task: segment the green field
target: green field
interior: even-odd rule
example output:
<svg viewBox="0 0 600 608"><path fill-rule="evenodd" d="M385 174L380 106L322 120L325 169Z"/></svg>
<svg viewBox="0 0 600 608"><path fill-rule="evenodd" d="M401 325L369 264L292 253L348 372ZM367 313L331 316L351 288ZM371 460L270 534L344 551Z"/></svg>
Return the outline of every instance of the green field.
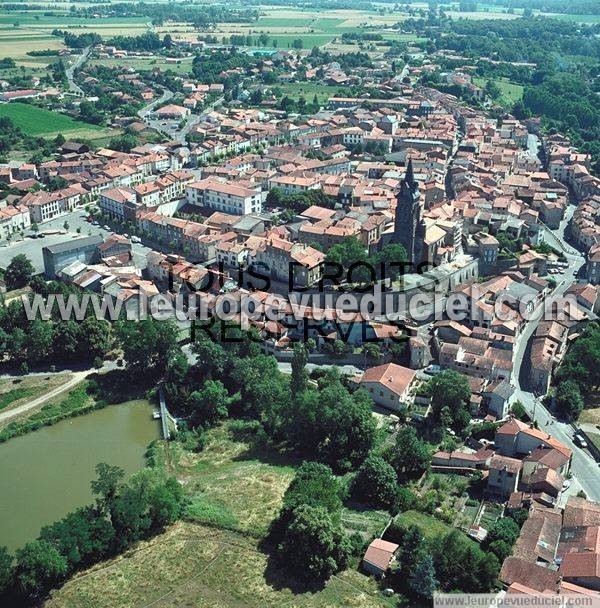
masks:
<svg viewBox="0 0 600 608"><path fill-rule="evenodd" d="M600 15L588 15L566 14L546 13L542 13L543 16L566 21L571 21L579 23L592 24L600 23Z"/></svg>
<svg viewBox="0 0 600 608"><path fill-rule="evenodd" d="M396 599L382 597L375 581L353 570L347 570L331 578L323 589L300 593L288 589L291 582L285 573L274 568L264 553L259 549L257 540L236 532L183 522L171 527L167 532L151 540L140 543L126 554L108 562L103 562L69 581L46 602L45 608L170 608L174 607L207 608L380 608L397 606Z"/></svg>
<svg viewBox="0 0 600 608"><path fill-rule="evenodd" d="M395 519L395 523L403 527L408 527L414 525L418 526L426 539L433 541L442 537L453 529L449 526L441 521L421 512L412 510L399 514Z"/></svg>
<svg viewBox="0 0 600 608"><path fill-rule="evenodd" d="M163 534L135 546L124 555L97 565L73 578L52 594L45 608L110 608L191 606L195 608L288 607L341 608L346 607L379 608L396 606L395 602L382 596L375 581L351 568L332 577L323 589L309 592L292 591L294 581L273 562L261 548L261 540L281 506L282 498L297 464L263 443L253 431L228 423L207 432L207 441L200 453L185 450L179 442L158 442L151 452L155 464L178 478L190 500L184 520L172 526ZM342 523L347 530L359 532L369 538L382 531L389 517L384 511L358 512L344 508Z"/></svg>
<svg viewBox="0 0 600 608"><path fill-rule="evenodd" d="M339 95L344 89L338 86L324 85L313 83L288 83L275 85L275 88L281 89L283 94L295 100L302 96L305 98L308 103L312 102L316 94L320 104L325 102L332 96Z"/></svg>
<svg viewBox="0 0 600 608"><path fill-rule="evenodd" d="M110 131L103 127L82 122L56 112L52 112L29 104L14 102L0 105L0 117L9 117L17 127L21 128L26 134L32 136L53 137L60 133L67 137L75 137L93 139L109 136Z"/></svg>
<svg viewBox="0 0 600 608"><path fill-rule="evenodd" d="M193 58L181 58L180 63L167 62L164 58L158 57L150 59L146 59L137 57L118 59L106 58L90 60L86 65L99 65L111 68L133 68L139 71L148 71L158 67L163 71L170 70L178 74L191 74L192 62Z"/></svg>
<svg viewBox="0 0 600 608"><path fill-rule="evenodd" d="M510 82L502 79L493 80L499 87L502 95L498 101L502 104L511 107L517 101L523 99L524 86ZM485 78L473 78L473 83L478 86L484 88L488 80Z"/></svg>

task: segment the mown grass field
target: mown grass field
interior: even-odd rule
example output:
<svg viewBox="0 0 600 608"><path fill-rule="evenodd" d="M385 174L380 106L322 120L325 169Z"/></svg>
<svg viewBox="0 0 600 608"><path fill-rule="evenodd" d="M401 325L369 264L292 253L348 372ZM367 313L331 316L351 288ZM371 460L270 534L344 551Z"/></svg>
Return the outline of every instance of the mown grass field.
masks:
<svg viewBox="0 0 600 608"><path fill-rule="evenodd" d="M331 578L324 589L315 592L295 593L288 588L290 581L284 573L273 568L265 554L259 550L257 539L236 532L218 529L181 521L165 533L147 542L141 543L125 555L84 572L67 583L46 602L46 608L123 608L150 606L154 608L188 607L201 608L240 608L244 607L285 608L381 608L394 606L395 602L382 596L378 591L375 581L350 569Z"/></svg>
<svg viewBox="0 0 600 608"><path fill-rule="evenodd" d="M60 133L67 137L76 137L88 139L94 139L110 135L110 130L99 126L77 121L68 116L25 103L13 102L0 105L0 117L8 117L26 134L32 136L53 137Z"/></svg>
<svg viewBox="0 0 600 608"><path fill-rule="evenodd" d="M261 548L261 543L270 523L280 509L283 495L294 474L294 468L299 464L262 444L252 431L247 431L229 423L209 431L205 447L198 453L187 451L177 442L159 442L153 452L156 464L177 477L182 484L190 502L184 519L156 538L140 544L123 556L100 564L76 576L53 594L45 608L126 608L151 605L155 608L186 606L197 608L288 607L340 608L344 607L377 608L396 605L381 595L375 582L352 568L331 578L323 589L306 592L293 591L295 581L277 567ZM359 531L369 538L381 532L390 517L383 511L360 512L344 508L342 523L349 532Z"/></svg>
<svg viewBox="0 0 600 608"><path fill-rule="evenodd" d="M288 83L274 85L278 88L281 89L283 93L292 99L298 100L302 95L308 103L312 102L315 94L320 103L324 103L332 96L338 95L343 89L343 87L304 82L302 83Z"/></svg>
<svg viewBox="0 0 600 608"><path fill-rule="evenodd" d="M498 85L501 92L501 96L498 102L511 107L517 101L523 99L524 86L510 82L506 80L498 79L493 81ZM478 86L484 88L488 80L484 78L473 78L473 83Z"/></svg>
<svg viewBox="0 0 600 608"><path fill-rule="evenodd" d="M151 70L158 67L164 70L171 70L176 73L181 74L191 74L192 62L193 58L182 58L178 63L168 62L162 58L147 58L131 57L133 58L117 59L106 58L89 60L88 66L99 65L111 68L120 67L130 67L140 71Z"/></svg>

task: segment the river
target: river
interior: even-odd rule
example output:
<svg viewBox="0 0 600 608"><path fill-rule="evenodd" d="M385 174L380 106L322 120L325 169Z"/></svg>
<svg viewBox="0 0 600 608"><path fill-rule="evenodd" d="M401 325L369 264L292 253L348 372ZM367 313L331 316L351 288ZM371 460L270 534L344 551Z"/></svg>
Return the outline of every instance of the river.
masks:
<svg viewBox="0 0 600 608"><path fill-rule="evenodd" d="M136 401L125 404L114 405L77 417L62 421L57 424L11 440L0 445L0 545L5 545L11 551L36 538L41 527L59 519L74 509L92 502L90 482L95 476L95 465L100 462L121 466L129 475L143 467L146 447L154 439L159 438L160 429L158 421L152 419L152 406L146 401Z"/></svg>

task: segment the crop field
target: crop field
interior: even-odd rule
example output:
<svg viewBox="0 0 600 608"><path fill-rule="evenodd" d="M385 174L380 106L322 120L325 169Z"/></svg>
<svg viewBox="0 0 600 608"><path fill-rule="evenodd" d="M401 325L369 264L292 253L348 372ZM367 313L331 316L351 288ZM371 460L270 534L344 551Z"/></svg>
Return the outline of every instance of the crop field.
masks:
<svg viewBox="0 0 600 608"><path fill-rule="evenodd" d="M8 117L27 134L33 136L53 137L61 133L66 137L75 137L87 139L94 139L110 135L110 131L106 128L74 120L73 118L28 104L14 102L0 105L0 117Z"/></svg>

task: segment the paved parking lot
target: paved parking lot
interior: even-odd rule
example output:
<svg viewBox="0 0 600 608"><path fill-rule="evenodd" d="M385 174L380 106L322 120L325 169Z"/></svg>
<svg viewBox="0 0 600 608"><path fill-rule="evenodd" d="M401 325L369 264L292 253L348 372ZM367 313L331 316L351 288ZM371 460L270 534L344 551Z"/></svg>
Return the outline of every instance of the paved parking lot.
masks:
<svg viewBox="0 0 600 608"><path fill-rule="evenodd" d="M39 225L39 231L63 229L66 221L68 225L67 234L51 235L42 238L32 239L27 237L21 241L13 241L10 245L3 244L0 248L0 267L5 268L13 257L19 254L26 254L31 261L36 271L43 272L43 266L42 247L63 242L69 239L73 239L91 235L101 235L105 239L114 232L105 230L100 226L95 226L85 221L86 213L82 210L78 210ZM139 243L131 245L136 265L141 268L146 268L146 255L151 249ZM81 233L76 233L79 227Z"/></svg>

